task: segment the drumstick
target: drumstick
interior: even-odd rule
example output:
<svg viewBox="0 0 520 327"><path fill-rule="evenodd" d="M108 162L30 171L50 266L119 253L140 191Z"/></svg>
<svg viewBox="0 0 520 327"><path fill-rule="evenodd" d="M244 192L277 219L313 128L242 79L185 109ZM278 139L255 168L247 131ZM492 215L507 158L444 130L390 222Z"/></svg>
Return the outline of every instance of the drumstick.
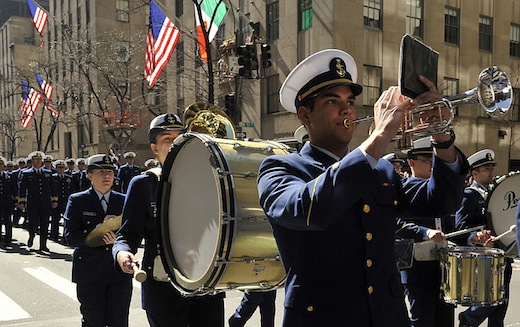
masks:
<svg viewBox="0 0 520 327"><path fill-rule="evenodd" d="M510 233L515 231L516 229L516 225L511 225L509 229L505 232L497 236L492 240L495 241L496 241Z"/></svg>
<svg viewBox="0 0 520 327"><path fill-rule="evenodd" d="M482 229L486 226L484 225L480 225L482 226L471 227L473 228L467 228L462 230L449 233L445 234L446 239L447 238L450 238L456 236L468 233L469 232L471 232Z"/></svg>
<svg viewBox="0 0 520 327"><path fill-rule="evenodd" d="M143 270L140 269L137 263L133 262L131 264L134 271L133 277L139 282L141 283L145 281L147 278L147 273Z"/></svg>

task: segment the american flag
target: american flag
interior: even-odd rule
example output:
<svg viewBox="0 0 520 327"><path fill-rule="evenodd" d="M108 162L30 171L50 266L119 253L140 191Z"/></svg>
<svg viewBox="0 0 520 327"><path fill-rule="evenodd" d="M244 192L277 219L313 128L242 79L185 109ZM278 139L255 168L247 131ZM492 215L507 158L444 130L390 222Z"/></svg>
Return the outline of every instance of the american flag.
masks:
<svg viewBox="0 0 520 327"><path fill-rule="evenodd" d="M27 3L29 7L32 17L33 23L35 27L41 36L43 37L43 32L45 27L48 20L48 14L40 7L31 0L27 0Z"/></svg>
<svg viewBox="0 0 520 327"><path fill-rule="evenodd" d="M57 110L51 102L52 94L53 94L53 90L52 86L37 73L35 73L35 75L38 81L40 87L41 93L45 94L44 104L44 108L45 108L52 112L53 115L57 117L59 116L59 114Z"/></svg>
<svg viewBox="0 0 520 327"><path fill-rule="evenodd" d="M150 1L150 20L147 39L145 63L145 77L149 84L149 88L153 87L159 76L162 70L168 62L180 37L180 32L170 19L163 13L153 1Z"/></svg>
<svg viewBox="0 0 520 327"><path fill-rule="evenodd" d="M41 98L41 94L28 85L28 84L25 80L21 80L22 88L21 108L20 112L21 116L21 123L24 128L27 128L30 123L39 104Z"/></svg>

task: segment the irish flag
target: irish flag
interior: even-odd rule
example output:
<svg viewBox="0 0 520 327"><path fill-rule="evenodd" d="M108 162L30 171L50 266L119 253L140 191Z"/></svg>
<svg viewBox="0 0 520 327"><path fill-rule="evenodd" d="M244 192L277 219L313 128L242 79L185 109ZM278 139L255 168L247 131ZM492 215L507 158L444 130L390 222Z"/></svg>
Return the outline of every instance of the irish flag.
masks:
<svg viewBox="0 0 520 327"><path fill-rule="evenodd" d="M208 41L211 42L216 35L219 27L224 19L228 9L222 0L201 0L198 5L195 2L195 17L200 48L200 55L203 60L207 62L207 46L205 42L202 26L199 19L198 6L200 6L202 19L204 23L204 27L208 34Z"/></svg>

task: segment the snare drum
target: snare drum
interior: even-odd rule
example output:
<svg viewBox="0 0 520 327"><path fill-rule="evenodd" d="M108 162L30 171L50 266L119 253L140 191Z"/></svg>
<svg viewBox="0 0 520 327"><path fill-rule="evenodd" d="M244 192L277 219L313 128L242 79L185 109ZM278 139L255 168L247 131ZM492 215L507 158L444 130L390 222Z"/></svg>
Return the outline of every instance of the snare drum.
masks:
<svg viewBox="0 0 520 327"><path fill-rule="evenodd" d="M268 141L256 142L214 138L205 134L187 133L176 140L165 161L160 189L160 229L162 257L165 269L173 285L185 295L201 295L234 289L245 290L268 290L282 286L285 279L285 274L279 255L270 224L259 204L256 180L259 165L265 157L275 154L288 154L289 148L282 144Z"/></svg>
<svg viewBox="0 0 520 327"><path fill-rule="evenodd" d="M505 290L504 285L504 251L495 248L473 247L450 247L442 249L440 253L441 258L442 282L442 288L445 302L453 304L459 304L465 306L492 306L501 304L504 299Z"/></svg>
<svg viewBox="0 0 520 327"><path fill-rule="evenodd" d="M516 172L512 172L499 178L496 182L492 192L488 197L486 206L487 210L487 225L495 236L499 235L508 231L512 225L516 225L516 212L518 204L518 198L520 195L520 173ZM495 246L504 250L507 257L518 257L517 236L515 232L510 232L495 242Z"/></svg>

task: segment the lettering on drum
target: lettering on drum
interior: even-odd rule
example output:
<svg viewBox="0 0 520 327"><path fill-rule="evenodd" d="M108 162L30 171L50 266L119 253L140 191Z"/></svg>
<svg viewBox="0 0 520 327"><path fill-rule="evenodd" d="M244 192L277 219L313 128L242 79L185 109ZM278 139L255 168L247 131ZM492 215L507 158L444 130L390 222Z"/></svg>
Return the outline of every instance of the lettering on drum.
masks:
<svg viewBox="0 0 520 327"><path fill-rule="evenodd" d="M501 210L506 211L510 209L516 208L518 204L518 200L516 196L514 191L507 191L504 195L504 199L506 206Z"/></svg>

